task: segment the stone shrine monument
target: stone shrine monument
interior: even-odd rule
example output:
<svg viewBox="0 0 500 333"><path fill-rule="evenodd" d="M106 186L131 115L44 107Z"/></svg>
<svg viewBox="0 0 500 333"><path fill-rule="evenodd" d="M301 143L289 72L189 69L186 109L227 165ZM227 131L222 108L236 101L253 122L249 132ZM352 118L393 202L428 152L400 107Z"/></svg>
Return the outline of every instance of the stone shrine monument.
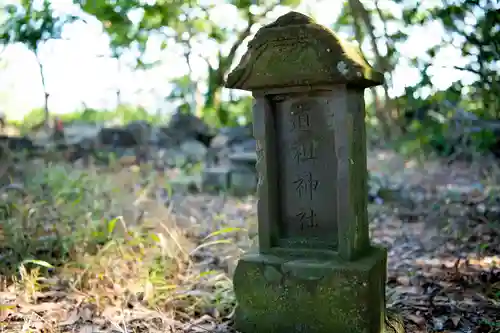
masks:
<svg viewBox="0 0 500 333"><path fill-rule="evenodd" d="M358 49L343 42L330 31L303 14L290 12L258 31L238 66L228 77L226 87L251 91L255 99L253 111L254 135L257 141L259 250L245 254L240 260L234 274L234 285L238 306L235 319L236 329L244 333L361 333L403 332L402 320L396 315L387 315L385 310L386 250L370 244L367 211L367 176L364 89L383 83L383 75L373 70L366 62Z"/></svg>

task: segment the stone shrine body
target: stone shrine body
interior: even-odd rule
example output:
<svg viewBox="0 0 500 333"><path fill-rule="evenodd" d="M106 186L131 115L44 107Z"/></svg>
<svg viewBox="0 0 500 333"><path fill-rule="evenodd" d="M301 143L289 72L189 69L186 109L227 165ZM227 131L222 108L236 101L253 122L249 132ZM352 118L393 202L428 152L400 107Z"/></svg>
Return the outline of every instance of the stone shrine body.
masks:
<svg viewBox="0 0 500 333"><path fill-rule="evenodd" d="M363 89L383 83L383 75L371 69L357 48L342 42L329 30L313 22L311 18L293 11L259 30L237 68L229 75L226 87L251 91L256 101L254 107L253 132L257 141L259 249L245 254L239 261L234 277L234 286L238 304L235 326L244 333L262 332L353 333L381 333L386 329L385 302L386 250L371 245L368 232L365 109L363 95Z"/></svg>

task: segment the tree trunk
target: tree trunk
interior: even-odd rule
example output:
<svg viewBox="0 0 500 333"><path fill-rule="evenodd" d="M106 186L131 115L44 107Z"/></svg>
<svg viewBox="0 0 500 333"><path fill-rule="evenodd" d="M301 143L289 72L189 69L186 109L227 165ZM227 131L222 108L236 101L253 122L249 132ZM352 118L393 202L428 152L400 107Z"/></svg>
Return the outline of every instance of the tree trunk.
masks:
<svg viewBox="0 0 500 333"><path fill-rule="evenodd" d="M367 31L372 48L376 58L376 67L384 73L388 70L385 58L381 55L377 45L376 38L374 31L374 27L369 13L361 2L360 0L348 0L349 5L351 8L351 12L356 20L356 18L363 22ZM388 85L384 82L383 86L385 98L385 105L384 110L380 111L384 114L380 114L384 123L385 130L386 136L390 136L390 129L392 124L392 120L389 113L390 101L388 90Z"/></svg>
<svg viewBox="0 0 500 333"><path fill-rule="evenodd" d="M206 100L205 107L215 109L222 125L225 125L229 119L229 117L226 110L222 110L220 106L221 102L221 94L226 75L228 74L235 59L236 53L243 43L251 34L251 30L254 24L272 10L275 6L270 7L257 17L251 14L249 14L247 25L244 31L241 32L236 41L232 46L227 56L222 56L219 52L218 61L218 68L216 69L210 66L209 62L207 60L207 64L209 68L208 89Z"/></svg>
<svg viewBox="0 0 500 333"><path fill-rule="evenodd" d="M116 90L116 99L117 107L121 105L122 103L120 83L121 82L119 78L117 85ZM121 72L121 65L119 55L116 53L112 56L116 59L117 63L117 76L120 77L119 76Z"/></svg>
<svg viewBox="0 0 500 333"><path fill-rule="evenodd" d="M277 6L274 4L258 15L254 15L249 10L247 18L247 27L239 34L238 38L232 46L226 57L221 54L218 54L218 66L217 70L212 67L207 59L205 59L208 67L208 89L205 101L205 108L211 108L215 110L222 125L226 125L229 120L229 116L226 110L221 109L221 94L226 75L228 74L235 59L236 53L246 39L251 35L251 31L254 24L263 18Z"/></svg>
<svg viewBox="0 0 500 333"><path fill-rule="evenodd" d="M35 52L35 55L39 69L44 96L44 123L46 127L49 125L49 118L50 114L49 113L48 104L49 94L46 89L46 84L45 79L42 62L41 61L37 52Z"/></svg>
<svg viewBox="0 0 500 333"><path fill-rule="evenodd" d="M122 104L121 99L121 90L118 88L116 91L116 100L117 106L120 106Z"/></svg>
<svg viewBox="0 0 500 333"><path fill-rule="evenodd" d="M218 78L219 74L219 70L210 67L209 69L208 84L207 94L205 103L205 107L210 108L212 107L215 108L219 106L220 100L217 100L218 90L222 88L223 82L221 82Z"/></svg>
<svg viewBox="0 0 500 333"><path fill-rule="evenodd" d="M214 69L209 66L208 86L205 103L205 109L214 109L222 126L226 125L229 118L225 111L221 109L221 93L224 82L224 76L221 76L224 70L220 64L219 69Z"/></svg>
<svg viewBox="0 0 500 333"><path fill-rule="evenodd" d="M395 47L391 40L389 36L388 28L387 19L384 14L379 5L379 0L375 0L375 8L379 16L379 17L383 24L384 36L386 40L386 46L388 54L390 49ZM386 79L387 81L386 85L392 86L392 74L394 70L394 66L390 63L390 59L384 56L383 61L384 59L383 69L386 75L388 74ZM388 100L391 111L392 114L393 112L392 119L396 119L395 123L397 124L401 117L401 112L399 103L392 100ZM387 91L386 98L389 98Z"/></svg>
<svg viewBox="0 0 500 333"><path fill-rule="evenodd" d="M198 82L193 82L194 87L194 91L195 91L194 95L195 113L198 117L203 118L203 111L204 97L201 91L200 91Z"/></svg>

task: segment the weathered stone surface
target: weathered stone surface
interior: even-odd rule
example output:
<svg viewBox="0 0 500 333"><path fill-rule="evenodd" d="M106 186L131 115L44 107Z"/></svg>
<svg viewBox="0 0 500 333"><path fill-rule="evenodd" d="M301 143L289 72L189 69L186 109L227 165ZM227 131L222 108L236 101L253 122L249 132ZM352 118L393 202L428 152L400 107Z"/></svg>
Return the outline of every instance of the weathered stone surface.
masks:
<svg viewBox="0 0 500 333"><path fill-rule="evenodd" d="M224 165L229 164L229 154L236 152L255 152L255 140L252 136L251 131L248 127L239 126L241 127L229 128L222 128L218 134L211 141L209 150L210 158L209 164Z"/></svg>
<svg viewBox="0 0 500 333"><path fill-rule="evenodd" d="M246 195L255 193L257 185L257 174L255 166L256 162L256 154L253 152L238 152L230 155L229 157L231 164L230 184L231 192L236 195Z"/></svg>
<svg viewBox="0 0 500 333"><path fill-rule="evenodd" d="M353 262L346 262L338 258L312 258L308 256L300 257L267 255L258 253L248 253L240 259L234 275L235 292L239 303L236 315L237 330L244 332L303 333L330 333L334 332L351 333L385 333L384 300L380 295L385 287L386 261L386 249L373 248L368 256Z"/></svg>
<svg viewBox="0 0 500 333"><path fill-rule="evenodd" d="M125 126L125 130L130 133L131 133L137 144L142 145L146 144L149 142L151 135L152 130L151 126L148 122L141 120L139 121L133 121L129 123Z"/></svg>
<svg viewBox="0 0 500 333"><path fill-rule="evenodd" d="M230 170L230 174L228 187L226 188L225 184L220 184L215 188L225 188L230 190L232 194L241 195L246 195L255 194L257 179L255 164L256 164L255 145L255 140L251 135L251 130L247 125L233 128L222 128L218 135L213 138L207 156L206 165L210 168L224 168ZM217 179L224 181L227 179L221 177L215 178L208 175L204 179L211 182ZM203 188L213 188L215 184L210 183L203 186Z"/></svg>
<svg viewBox="0 0 500 333"><path fill-rule="evenodd" d="M168 182L170 187L173 192L199 192L201 188L201 175L194 175L180 174L172 178Z"/></svg>
<svg viewBox="0 0 500 333"><path fill-rule="evenodd" d="M367 178L365 116L363 89L383 82L382 74L373 71L365 61L359 51L341 41L331 32L300 13L290 12L261 29L249 44L249 49L239 65L228 77L227 87L252 91L255 98L253 128L256 144L258 179L258 207L259 251L247 253L240 260L234 274L234 285L238 306L235 319L236 328L244 333L270 332L277 333L363 333L402 332L386 320L385 309L386 250L372 246L369 242L367 208Z"/></svg>
<svg viewBox="0 0 500 333"><path fill-rule="evenodd" d="M165 160L167 165L172 168L178 167L182 167L186 165L189 162L187 156L179 149L181 148L171 148L165 155Z"/></svg>
<svg viewBox="0 0 500 333"><path fill-rule="evenodd" d="M253 166L256 162L257 156L255 152L256 151L241 151L233 153L229 157L230 161L234 163L235 164L240 164L243 166Z"/></svg>
<svg viewBox="0 0 500 333"><path fill-rule="evenodd" d="M335 251L348 261L365 254L369 245L366 206L367 202L365 133L364 126L364 106L361 92L340 86L331 91L313 91L305 95L284 95L275 96L268 101L268 97L257 97L257 105L262 107L254 109L254 133L259 143L259 150L256 154L261 155L261 162L257 164L262 177L259 205L269 207L260 210L259 216L266 231L260 233L261 251L270 251L272 247L295 249L310 248ZM265 173L273 173L271 177Z"/></svg>
<svg viewBox="0 0 500 333"><path fill-rule="evenodd" d="M214 131L204 122L199 118L192 114L177 111L172 117L168 126L168 130L169 134L179 140L182 140L186 138L194 138L203 143L208 147L211 140L215 135Z"/></svg>
<svg viewBox="0 0 500 333"><path fill-rule="evenodd" d="M290 12L272 23L260 29L253 40L249 42L248 50L236 68L228 77L226 86L230 88L255 91L263 89L305 86L343 84L364 88L383 83L383 75L370 67L357 47L341 40L330 30L316 23L310 18L298 12Z"/></svg>
<svg viewBox="0 0 500 333"><path fill-rule="evenodd" d="M104 127L99 131L97 138L97 143L100 145L110 146L118 148L129 148L134 147L138 145L137 139L133 133L129 131L124 128L114 127Z"/></svg>
<svg viewBox="0 0 500 333"><path fill-rule="evenodd" d="M202 189L205 191L224 191L229 189L230 185L230 174L231 170L227 167L210 167L202 170Z"/></svg>
<svg viewBox="0 0 500 333"><path fill-rule="evenodd" d="M201 142L191 139L192 140L187 140L182 143L180 147L180 150L184 153L187 158L188 161L193 162L198 162L203 161L207 153L207 149Z"/></svg>
<svg viewBox="0 0 500 333"><path fill-rule="evenodd" d="M246 141L250 139L253 139L252 134L250 128L241 126L240 127L228 128L222 128L216 136L211 140L210 147L215 149L219 148L220 149L238 143Z"/></svg>
<svg viewBox="0 0 500 333"><path fill-rule="evenodd" d="M252 171L242 170L232 170L230 176L230 189L232 194L239 196L251 195L255 193L257 185L257 176L256 172Z"/></svg>

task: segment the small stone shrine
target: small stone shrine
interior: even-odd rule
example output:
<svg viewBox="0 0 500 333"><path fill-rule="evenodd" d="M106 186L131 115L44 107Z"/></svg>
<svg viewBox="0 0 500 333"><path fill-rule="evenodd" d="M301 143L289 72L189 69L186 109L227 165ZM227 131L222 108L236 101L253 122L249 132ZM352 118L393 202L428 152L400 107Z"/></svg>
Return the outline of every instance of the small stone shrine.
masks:
<svg viewBox="0 0 500 333"><path fill-rule="evenodd" d="M385 310L386 250L372 245L369 239L367 208L367 175L364 88L383 84L383 75L373 70L367 63L358 49L343 42L330 31L303 14L290 12L258 31L236 69L228 76L226 87L251 91L255 99L253 112L254 135L257 141L259 250L245 254L240 260L234 275L234 287L238 305L235 319L236 329L244 333L361 333L404 332L399 316L387 316Z"/></svg>

